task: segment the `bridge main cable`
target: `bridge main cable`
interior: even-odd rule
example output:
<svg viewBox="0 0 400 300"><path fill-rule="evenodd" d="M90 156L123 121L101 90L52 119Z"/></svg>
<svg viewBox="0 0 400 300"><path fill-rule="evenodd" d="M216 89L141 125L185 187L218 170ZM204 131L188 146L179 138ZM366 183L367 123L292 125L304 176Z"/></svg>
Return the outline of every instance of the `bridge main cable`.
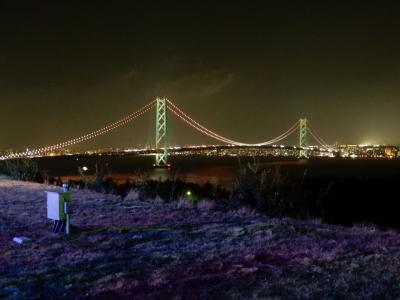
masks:
<svg viewBox="0 0 400 300"><path fill-rule="evenodd" d="M60 143L49 146L26 151L24 152L2 156L1 155L0 160L24 157L37 155L51 151L60 149L86 141L109 132L119 127L131 122L145 113L152 109L155 105L156 100L154 100L149 103L136 111L123 118L104 127L97 130L73 139Z"/></svg>
<svg viewBox="0 0 400 300"><path fill-rule="evenodd" d="M334 148L329 146L325 141L313 128L308 121L307 126L308 131L321 146L327 150L330 151L336 152L338 150Z"/></svg>
<svg viewBox="0 0 400 300"><path fill-rule="evenodd" d="M284 139L290 135L298 129L299 125L299 120L292 126L282 134L275 138L261 143L256 143L252 144L235 141L228 138L222 136L208 129L193 119L176 105L167 99L167 104L168 102L167 108L174 114L186 123L195 129L208 136L215 139L225 143L240 146L259 146L270 145L280 141Z"/></svg>

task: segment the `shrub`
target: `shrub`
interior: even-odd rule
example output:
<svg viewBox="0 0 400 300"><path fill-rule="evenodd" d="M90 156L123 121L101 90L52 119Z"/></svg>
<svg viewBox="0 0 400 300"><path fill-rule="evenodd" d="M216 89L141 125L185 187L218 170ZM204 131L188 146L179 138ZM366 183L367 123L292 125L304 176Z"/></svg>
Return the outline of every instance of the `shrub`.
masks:
<svg viewBox="0 0 400 300"><path fill-rule="evenodd" d="M239 161L240 165L237 177L233 184L232 188L231 197L231 203L236 206L245 205L249 205L253 207L257 207L259 203L262 203L262 199L261 190L263 182L264 172L261 171L257 162L256 163L255 159L253 163L249 162L247 164L243 164Z"/></svg>
<svg viewBox="0 0 400 300"><path fill-rule="evenodd" d="M93 179L91 184L91 188L97 192L104 192L103 179L104 175L103 168L101 165L100 169L96 163L95 165L95 172L93 176Z"/></svg>
<svg viewBox="0 0 400 300"><path fill-rule="evenodd" d="M78 167L78 171L81 177L81 182L83 182L83 187L86 191L88 188L88 180L85 174L85 171L83 167Z"/></svg>
<svg viewBox="0 0 400 300"><path fill-rule="evenodd" d="M255 208L260 211L266 212L272 215L302 214L301 208L304 198L304 191L302 188L302 183L291 180L286 175L282 174L279 167L273 167L266 169L262 169L257 161L254 158L253 162L247 162L247 164L240 163L239 171L236 179L233 185L230 200L235 207L243 205Z"/></svg>
<svg viewBox="0 0 400 300"><path fill-rule="evenodd" d="M108 164L104 165L107 171L105 174L103 165L99 166L95 163L95 173L93 174L93 178L91 183L89 183L84 169L82 167L78 167L78 171L81 177L80 183L83 183L85 189L89 189L88 188L97 192L110 193L115 193L120 192L117 185L112 178L108 169Z"/></svg>
<svg viewBox="0 0 400 300"><path fill-rule="evenodd" d="M102 183L102 187L104 192L107 193L115 193L118 189L118 187L116 183L112 178L111 176L107 176L103 179Z"/></svg>
<svg viewBox="0 0 400 300"><path fill-rule="evenodd" d="M42 182L43 180L38 167L37 163L33 159L25 158L16 159L8 160L3 161L0 166L0 172L4 173L12 178L17 180L30 181Z"/></svg>

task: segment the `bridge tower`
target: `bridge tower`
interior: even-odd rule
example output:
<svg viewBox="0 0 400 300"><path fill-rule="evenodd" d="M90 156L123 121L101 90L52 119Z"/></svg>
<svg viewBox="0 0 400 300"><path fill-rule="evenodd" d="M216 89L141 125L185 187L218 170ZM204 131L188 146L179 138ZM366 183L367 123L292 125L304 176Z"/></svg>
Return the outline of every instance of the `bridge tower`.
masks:
<svg viewBox="0 0 400 300"><path fill-rule="evenodd" d="M306 139L307 137L307 119L305 118L300 118L299 135L299 148L300 146L299 154L299 158L304 158L308 157L308 151L305 149L304 149L307 145Z"/></svg>
<svg viewBox="0 0 400 300"><path fill-rule="evenodd" d="M157 152L155 159L155 167L163 167L168 166L167 160L168 158L167 132L167 115L166 98L157 98L156 101L157 104L156 109L156 150L161 152Z"/></svg>

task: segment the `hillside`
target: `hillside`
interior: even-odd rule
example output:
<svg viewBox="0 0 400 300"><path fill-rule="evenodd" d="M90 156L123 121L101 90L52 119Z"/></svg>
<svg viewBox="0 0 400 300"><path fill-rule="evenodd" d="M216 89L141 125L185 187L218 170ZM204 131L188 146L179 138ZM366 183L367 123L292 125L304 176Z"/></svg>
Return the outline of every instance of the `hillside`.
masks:
<svg viewBox="0 0 400 300"><path fill-rule="evenodd" d="M0 181L0 298L13 299L31 298L106 299L114 298L143 299L254 299L262 298L283 299L400 299L400 235L394 231L380 231L371 226L356 226L349 228L296 220L271 218L257 214L245 208L235 211L224 211L213 209L209 202L204 202L197 207L184 202L141 201L124 199L114 196L78 190L73 190L74 212L72 222L75 227L72 236L51 233L51 221L46 219L44 191L60 189L57 187L9 180L3 177ZM11 240L14 236L28 236L31 240L30 244L18 245Z"/></svg>

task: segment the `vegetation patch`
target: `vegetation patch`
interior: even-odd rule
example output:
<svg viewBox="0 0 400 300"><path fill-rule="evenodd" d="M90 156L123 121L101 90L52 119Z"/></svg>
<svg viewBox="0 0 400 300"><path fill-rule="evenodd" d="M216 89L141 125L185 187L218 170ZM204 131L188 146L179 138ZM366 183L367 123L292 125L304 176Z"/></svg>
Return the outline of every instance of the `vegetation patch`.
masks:
<svg viewBox="0 0 400 300"><path fill-rule="evenodd" d="M303 221L287 218L266 216L251 209L214 207L206 209L196 206L179 208L174 201L146 201L85 190L73 190L73 233L69 236L51 233L51 222L45 218L45 190L58 190L53 186L1 179L0 184L0 282L0 297L7 299L38 298L58 298L89 299L130 297L144 299L176 298L187 299L222 298L239 299L270 298L299 299L374 299L396 299L400 294L398 280L400 273L400 235L394 230L382 231L373 226L357 225L350 227L328 225L318 220ZM15 244L11 237L23 235L32 239L31 243L24 245Z"/></svg>

